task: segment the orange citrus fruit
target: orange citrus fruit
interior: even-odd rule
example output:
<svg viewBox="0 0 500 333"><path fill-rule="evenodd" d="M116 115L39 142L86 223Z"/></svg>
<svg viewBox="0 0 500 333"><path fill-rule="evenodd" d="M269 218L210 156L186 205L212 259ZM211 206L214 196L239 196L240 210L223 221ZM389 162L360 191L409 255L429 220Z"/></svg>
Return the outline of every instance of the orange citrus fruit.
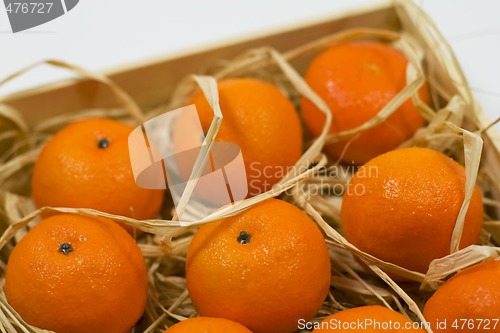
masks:
<svg viewBox="0 0 500 333"><path fill-rule="evenodd" d="M27 323L42 328L62 333L128 333L144 313L148 289L148 280L146 268L141 252L134 240L119 225L108 219L96 218L65 214L58 214L44 219L24 236L11 253L6 270L5 291L8 301Z"/></svg>
<svg viewBox="0 0 500 333"><path fill-rule="evenodd" d="M284 176L289 168L295 164L302 154L302 130L299 117L293 105L285 95L276 87L269 83L249 78L235 78L218 81L218 87L221 110L224 118L216 139L218 141L236 143L241 149L247 174L249 195L255 195L268 190ZM195 104L204 130L208 131L214 114L203 94L199 91L188 104Z"/></svg>
<svg viewBox="0 0 500 333"><path fill-rule="evenodd" d="M154 218L158 215L163 199L163 191L144 189L137 186L134 180L128 149L128 136L134 128L117 121L109 119L96 119L83 120L70 124L54 135L44 147L35 165L32 177L32 194L34 202L37 208L45 206L80 208L89 208L113 214L140 219Z"/></svg>
<svg viewBox="0 0 500 333"><path fill-rule="evenodd" d="M407 148L389 152L372 159L358 170L352 179L344 196L341 211L341 217L345 238L360 249L380 259L414 271L425 273L431 261L449 254L452 234L465 194L465 170L459 163L441 153L427 148ZM464 248L477 242L483 222L483 209L481 195L476 185L466 217L460 247Z"/></svg>
<svg viewBox="0 0 500 333"><path fill-rule="evenodd" d="M458 273L442 285L427 302L424 309L424 317L429 321L434 332L472 332L476 333L489 332L500 332L500 261L491 261L470 267Z"/></svg>
<svg viewBox="0 0 500 333"><path fill-rule="evenodd" d="M191 318L178 323L168 329L163 333L253 333L242 325L233 321L228 320L223 318L203 317L194 317L196 318Z"/></svg>
<svg viewBox="0 0 500 333"><path fill-rule="evenodd" d="M195 308L201 315L225 318L239 322L256 333L288 333L296 330L298 319L311 319L321 307L329 291L331 271L329 253L323 236L318 228L305 213L289 203L276 199L270 199L252 207L236 216L202 226L195 235L188 250L186 261L186 273L188 289Z"/></svg>
<svg viewBox="0 0 500 333"><path fill-rule="evenodd" d="M379 306L364 306L356 308L346 310L330 315L321 322L317 323L313 332L317 333L324 332L355 332L378 333L389 332L393 333L416 332L427 332L418 325L403 315L385 307Z"/></svg>
<svg viewBox="0 0 500 333"><path fill-rule="evenodd" d="M305 75L305 79L308 84L327 104L332 112L333 117L330 133L338 133L358 127L372 118L406 85L406 72L407 60L404 55L390 46L379 42L354 42L334 45L317 56L312 62ZM379 125L362 132L359 137L346 139L326 146L326 151L334 158L340 157L350 139L353 139L343 157L344 162L360 165L366 162L373 157L394 149L406 140L412 137L416 130L424 125L424 120L410 99L408 100L385 121ZM326 118L314 104L306 98L302 98L302 117L307 128L313 136L319 136L323 128ZM423 87L420 91L420 97L424 102L428 102L427 88Z"/></svg>

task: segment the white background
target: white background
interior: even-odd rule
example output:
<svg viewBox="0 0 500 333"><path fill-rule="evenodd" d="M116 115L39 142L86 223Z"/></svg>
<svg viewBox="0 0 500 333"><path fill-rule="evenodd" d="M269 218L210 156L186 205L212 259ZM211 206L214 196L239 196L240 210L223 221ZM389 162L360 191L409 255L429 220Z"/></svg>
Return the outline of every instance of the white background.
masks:
<svg viewBox="0 0 500 333"><path fill-rule="evenodd" d="M5 10L0 7L0 79L17 70L37 61L50 58L68 61L92 70L99 70L156 57L193 47L240 36L329 15L334 12L378 2L374 0L198 0L80 0L79 4L67 14L55 20L23 32L12 35ZM430 15L451 44L479 101L493 120L500 117L500 36L500 0L416 0ZM51 68L40 68L0 89L1 95L69 77L67 73Z"/></svg>

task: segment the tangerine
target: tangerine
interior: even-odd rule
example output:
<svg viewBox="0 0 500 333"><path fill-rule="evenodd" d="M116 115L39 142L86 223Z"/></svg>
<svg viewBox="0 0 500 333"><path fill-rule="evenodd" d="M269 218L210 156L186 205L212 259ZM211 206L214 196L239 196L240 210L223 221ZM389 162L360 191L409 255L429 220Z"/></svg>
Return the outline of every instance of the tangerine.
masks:
<svg viewBox="0 0 500 333"><path fill-rule="evenodd" d="M449 255L452 235L458 215L465 197L465 186L466 180L464 168L451 158L439 152L425 148L406 148L389 152L376 157L358 169L351 181L342 202L341 213L341 220L346 239L361 250L383 260L417 272L425 273L431 261ZM473 193L465 220L460 248L464 248L477 242L482 227L483 217L482 195L476 185Z"/></svg>
<svg viewBox="0 0 500 333"><path fill-rule="evenodd" d="M253 196L271 189L272 185L278 182L298 160L302 153L302 130L299 117L292 103L277 87L270 83L250 78L221 79L218 83L220 106L224 117L216 141L230 142L238 145L241 149L247 175L249 195ZM208 132L213 116L213 112L201 91L194 95L189 104L195 104L200 118L203 130Z"/></svg>
<svg viewBox="0 0 500 333"><path fill-rule="evenodd" d="M427 302L423 311L424 316L431 324L432 329L436 332L472 332L476 333L491 332L496 332L500 331L500 281L498 277L500 276L500 261L490 261L470 267L458 273L442 285ZM446 322L445 326L437 324Z"/></svg>
<svg viewBox="0 0 500 333"><path fill-rule="evenodd" d="M389 333L420 332L424 333L426 331L418 327L418 325L403 315L397 312L382 306L363 306L339 312L326 317L322 322L318 323L313 331L315 333L326 332L354 332L381 333L385 332Z"/></svg>
<svg viewBox="0 0 500 333"><path fill-rule="evenodd" d="M32 181L32 196L36 207L40 208L44 206L79 208L89 208L112 214L130 217L140 220L154 218L158 215L162 204L164 190L145 189L138 187L135 182L131 166L128 149L128 135L132 132L133 128L117 121L109 119L92 118L75 122L67 126L55 134L43 148L33 170ZM124 226L131 233L132 228Z"/></svg>
<svg viewBox="0 0 500 333"><path fill-rule="evenodd" d="M165 331L164 333L252 333L247 328L240 324L223 318L203 317L197 317L193 318L190 318L174 325Z"/></svg>
<svg viewBox="0 0 500 333"><path fill-rule="evenodd" d="M356 128L374 117L406 84L406 69L408 61L405 56L391 46L378 42L352 42L334 45L317 56L310 65L305 75L306 82L328 104L333 116L330 133L337 133ZM350 138L327 145L326 152L336 159L342 156L348 142L350 143L342 158L345 163L364 164L373 157L394 149L406 140L412 137L416 130L424 125L424 120L411 100L407 100L387 119L382 123L364 131L354 138ZM311 101L304 97L301 106L303 119L306 127L313 136L319 136L322 131L326 117ZM423 102L428 103L427 87L425 86L418 91Z"/></svg>
<svg viewBox="0 0 500 333"><path fill-rule="evenodd" d="M330 259L325 240L319 229L307 215L292 204L276 199L269 199L248 209L238 215L202 226L195 235L189 247L186 260L186 273L188 289L195 308L201 315L225 318L241 323L256 333L289 333L296 330L299 319L311 319L321 307L328 293L330 284Z"/></svg>
<svg viewBox="0 0 500 333"><path fill-rule="evenodd" d="M42 328L62 333L128 333L144 313L148 290L148 280L146 266L139 247L122 227L108 219L65 214L57 214L44 219L24 236L14 248L7 264L5 280L5 292L8 301L27 323Z"/></svg>

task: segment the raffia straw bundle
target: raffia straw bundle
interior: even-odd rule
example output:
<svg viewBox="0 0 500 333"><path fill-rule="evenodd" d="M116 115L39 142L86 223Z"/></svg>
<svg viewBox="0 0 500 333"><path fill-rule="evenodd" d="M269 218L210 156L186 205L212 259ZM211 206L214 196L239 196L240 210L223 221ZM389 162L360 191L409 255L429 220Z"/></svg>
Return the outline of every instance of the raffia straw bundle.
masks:
<svg viewBox="0 0 500 333"><path fill-rule="evenodd" d="M403 313L414 319L424 321L420 308L428 294L421 290L435 290L446 277L458 270L489 258L497 258L500 250L496 245L500 238L499 221L494 221L500 208L499 177L497 172L500 162L492 140L484 135L489 129L480 125L481 112L451 51L428 17L411 3L402 1L395 4L404 30L400 32L371 29L356 29L341 31L281 54L269 47L249 50L236 58L211 69L208 76L191 76L179 83L171 99L163 106L143 112L123 90L104 76L58 61L47 61L42 63L72 71L81 77L99 81L109 86L122 107L114 109L93 109L47 119L29 129L20 113L0 102L0 223L3 233L0 239L1 257L0 266L3 272L9 254L15 244L44 211L53 211L94 216L104 216L150 233L140 239L140 246L149 268L150 292L145 315L135 332L161 332L173 322L196 314L188 296L184 274L185 254L194 230L200 225L235 214L261 201L278 196L294 203L308 213L323 230L330 246L333 265L332 291L316 319L351 306L366 304L394 305ZM244 201L240 204L200 220L192 218L197 215L182 203L177 210L178 216L173 214L170 207L165 207L164 219L141 221L88 209L46 207L35 211L29 196L29 180L32 166L46 140L57 130L66 124L85 117L112 117L136 126L155 116L182 106L197 89L202 90L214 111L214 118L193 174L199 173L221 124L223 113L219 106L216 79L249 75L277 84L295 102L302 96L309 98L326 116L323 132L317 139L308 143L308 148L292 170L272 190ZM465 199L456 222L449 256L434 261L425 275L384 262L357 249L339 233L341 196L321 195L311 190L319 183L328 194L328 187L347 186L349 175L329 179L320 171L331 162L320 152L325 144L353 136L384 121L408 98L412 99L429 124L401 146L425 146L448 154L465 164L467 180ZM410 61L407 70L407 86L371 120L355 129L328 136L331 119L329 108L306 84L300 74L311 57L330 45L360 39L376 39L390 43L404 53ZM465 215L476 179L482 190L487 214L481 245L458 250ZM8 304L2 290L0 294L0 329L5 332L45 332L26 323ZM430 85L433 109L422 103L416 93L425 81ZM386 273L396 273L418 283L399 286ZM359 256L381 279L366 273L353 258L352 254ZM41 64L40 62L0 81L0 86ZM181 201L186 202L194 185L194 180Z"/></svg>

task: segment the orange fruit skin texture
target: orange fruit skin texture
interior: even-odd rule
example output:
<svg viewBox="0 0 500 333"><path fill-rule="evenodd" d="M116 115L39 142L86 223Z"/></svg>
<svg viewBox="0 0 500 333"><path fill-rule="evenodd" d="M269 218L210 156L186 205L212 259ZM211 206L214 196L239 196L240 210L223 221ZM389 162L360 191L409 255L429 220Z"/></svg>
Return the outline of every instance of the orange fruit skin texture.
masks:
<svg viewBox="0 0 500 333"><path fill-rule="evenodd" d="M216 141L236 143L241 149L247 174L249 195L253 196L268 190L284 176L289 168L295 164L302 154L302 130L299 117L293 105L285 95L276 87L269 83L249 78L237 78L233 79L225 79L218 82L220 105L224 117ZM197 92L188 104L195 104L200 118L203 130L208 131L214 114L202 92Z"/></svg>
<svg viewBox="0 0 500 333"><path fill-rule="evenodd" d="M401 314L382 306L364 306L342 311L327 317L322 321L322 326L312 331L317 333L324 332L355 332L378 333L386 332L389 333L420 332L425 333L425 330L411 326L406 329L405 325L409 325L413 323L410 319ZM343 327L341 323L348 323L354 327L350 327L333 329L334 324ZM373 324L362 327L358 324L358 320L365 324L365 320L371 320ZM390 321L393 325L386 328L393 328L391 329L383 329L384 325L389 325ZM396 329L398 323L400 328ZM379 323L376 327L375 323Z"/></svg>
<svg viewBox="0 0 500 333"><path fill-rule="evenodd" d="M196 318L191 318L178 323L163 332L166 333L232 333L253 333L248 329L240 324L230 320L222 318L204 317L194 317Z"/></svg>
<svg viewBox="0 0 500 333"><path fill-rule="evenodd" d="M341 209L341 220L346 239L363 251L385 261L390 262L414 271L425 273L431 261L449 254L452 233L465 195L465 170L459 163L441 153L427 148L407 148L389 152L374 158L359 169L352 179L344 196ZM466 217L460 247L464 248L477 242L483 220L483 209L481 195L476 185Z"/></svg>
<svg viewBox="0 0 500 333"><path fill-rule="evenodd" d="M62 333L124 333L129 331L141 317L145 308L148 289L147 271L141 252L134 240L119 225L108 219L59 214L46 218L26 234L16 246L10 256L6 270L5 289L7 300L26 322L32 325ZM74 250L66 254L59 252L60 244L69 243Z"/></svg>
<svg viewBox="0 0 500 333"><path fill-rule="evenodd" d="M424 316L431 324L434 332L472 332L476 333L487 332L500 332L500 323L496 323L496 328L494 328L496 320L500 319L500 261L492 261L473 266L458 273L442 285L427 302L423 311ZM487 328L484 322L475 321L473 326L469 328L466 323L462 328L462 322L458 322L458 329L452 328L453 322L458 319L483 320L490 319L490 324ZM441 329L436 326L437 321L442 322L446 320L446 329Z"/></svg>
<svg viewBox="0 0 500 333"><path fill-rule="evenodd" d="M202 226L195 235L187 252L186 273L188 289L192 300L198 312L203 316L208 316L225 318L241 323L255 333L288 333L296 331L299 319L310 320L321 307L329 291L331 271L329 253L323 236L318 228L305 213L289 203L276 199L270 199L252 207L236 216ZM237 240L242 230L250 234L250 243L240 244Z"/></svg>
<svg viewBox="0 0 500 333"><path fill-rule="evenodd" d="M32 177L32 196L37 209L45 206L58 207L89 208L113 214L135 218L140 220L154 218L158 215L163 199L164 190L156 190L144 189L137 186L134 179L128 149L128 136L134 128L127 125L111 119L100 119L96 118L78 121L67 126L55 134L44 147L35 165ZM105 138L109 140L109 146L104 149L98 148L98 141ZM132 228L124 226L131 233Z"/></svg>
<svg viewBox="0 0 500 333"><path fill-rule="evenodd" d="M310 86L327 104L332 112L333 117L330 133L337 133L358 127L372 118L406 85L406 72L407 60L404 55L390 46L377 42L352 42L338 45L331 47L320 54L313 60L305 75L305 80ZM406 140L412 137L416 130L424 125L424 120L410 98L384 122L363 132L356 138L349 138L326 146L325 151L335 159L340 157L349 140L353 139L342 160L347 163L361 165L376 156L394 149ZM302 98L302 117L307 128L312 135L316 137L320 135L326 118L314 104L306 98ZM428 103L427 87L424 85L419 94L423 102Z"/></svg>

